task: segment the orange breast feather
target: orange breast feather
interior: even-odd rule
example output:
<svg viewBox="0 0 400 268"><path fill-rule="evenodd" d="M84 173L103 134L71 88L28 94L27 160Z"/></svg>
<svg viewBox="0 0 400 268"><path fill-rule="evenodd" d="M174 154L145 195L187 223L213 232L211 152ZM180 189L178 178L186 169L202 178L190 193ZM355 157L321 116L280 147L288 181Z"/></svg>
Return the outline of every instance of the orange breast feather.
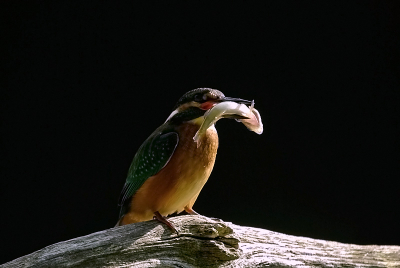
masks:
<svg viewBox="0 0 400 268"><path fill-rule="evenodd" d="M214 127L210 127L202 138L201 144L197 149L197 144L193 141L193 137L199 128L199 124L185 123L180 126L178 130L179 136L179 142L175 151L168 164L159 172L155 175L149 178L145 182L132 198L130 210L123 218L121 222L122 225L130 223L151 220L155 211L159 211L161 215L166 216L175 212L180 212L184 210L185 206L192 207L199 193L208 179L213 168L218 146L218 136Z"/></svg>

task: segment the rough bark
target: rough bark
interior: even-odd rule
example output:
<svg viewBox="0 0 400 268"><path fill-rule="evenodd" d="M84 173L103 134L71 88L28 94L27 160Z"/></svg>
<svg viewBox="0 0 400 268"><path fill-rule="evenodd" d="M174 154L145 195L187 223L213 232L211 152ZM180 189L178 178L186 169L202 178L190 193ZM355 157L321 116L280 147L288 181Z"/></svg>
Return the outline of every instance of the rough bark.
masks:
<svg viewBox="0 0 400 268"><path fill-rule="evenodd" d="M85 236L54 244L30 254L1 265L0 268L21 267L170 267L400 267L400 246L355 245L287 235L262 229L240 226L218 220L200 216L181 216L170 219L179 230L179 234L173 233L164 225L154 221L145 222L113 228Z"/></svg>

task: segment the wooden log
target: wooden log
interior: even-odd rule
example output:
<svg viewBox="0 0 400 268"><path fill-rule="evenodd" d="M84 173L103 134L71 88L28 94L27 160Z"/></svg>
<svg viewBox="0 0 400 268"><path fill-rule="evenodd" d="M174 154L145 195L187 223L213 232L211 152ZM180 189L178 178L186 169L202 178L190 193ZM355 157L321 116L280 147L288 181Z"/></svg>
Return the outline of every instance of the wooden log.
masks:
<svg viewBox="0 0 400 268"><path fill-rule="evenodd" d="M234 224L201 216L178 216L170 219L178 229L179 234L174 233L164 225L156 221L143 222L109 229L51 245L35 252L1 265L0 268L33 267L178 267L349 267L400 267L400 246L355 245L288 235L257 228L239 226Z"/></svg>

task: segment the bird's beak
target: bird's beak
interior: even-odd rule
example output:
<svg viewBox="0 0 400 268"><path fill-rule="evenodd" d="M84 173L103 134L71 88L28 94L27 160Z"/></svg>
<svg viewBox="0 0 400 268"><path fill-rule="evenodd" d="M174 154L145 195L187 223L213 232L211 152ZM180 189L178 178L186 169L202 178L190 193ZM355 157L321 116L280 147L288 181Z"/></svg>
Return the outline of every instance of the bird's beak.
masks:
<svg viewBox="0 0 400 268"><path fill-rule="evenodd" d="M251 105L252 102L250 101L238 98L225 97L217 101L221 102L228 101L229 101L238 103L247 105Z"/></svg>
<svg viewBox="0 0 400 268"><path fill-rule="evenodd" d="M220 102L222 102L229 101L238 103L240 104L251 105L252 101L250 101L238 98L225 97L220 100ZM236 119L249 119L248 117L237 114L227 114L222 116L223 118Z"/></svg>
<svg viewBox="0 0 400 268"><path fill-rule="evenodd" d="M239 104L251 105L252 102L250 101L238 98L224 97L223 98L215 99L205 102L200 105L200 108L203 110L208 110L215 106L216 104L227 101L235 102Z"/></svg>

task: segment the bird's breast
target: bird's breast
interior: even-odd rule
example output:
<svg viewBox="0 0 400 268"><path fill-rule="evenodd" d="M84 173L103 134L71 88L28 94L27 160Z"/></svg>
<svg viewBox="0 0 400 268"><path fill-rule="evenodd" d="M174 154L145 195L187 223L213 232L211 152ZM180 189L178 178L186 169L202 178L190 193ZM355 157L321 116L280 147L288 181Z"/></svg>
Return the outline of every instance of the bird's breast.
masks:
<svg viewBox="0 0 400 268"><path fill-rule="evenodd" d="M179 135L179 143L175 152L174 155L182 156L181 162L185 162L189 161L191 165L201 167L199 166L207 167L214 164L218 146L218 136L214 126L209 128L199 144L199 145L193 140L194 134L198 131L199 127L197 124L187 123L179 127L178 131ZM187 159L188 156L191 159Z"/></svg>
<svg viewBox="0 0 400 268"><path fill-rule="evenodd" d="M194 142L193 138L200 125L193 123L184 123L176 128L179 138L179 142L168 164L160 171L155 175L146 180L146 181L133 197L131 209L136 210L147 210L150 212L158 211L163 215L168 215L176 212L180 212L192 201L194 201L208 179L213 168L218 147L218 136L214 126L210 127L201 138L201 142L199 146Z"/></svg>

